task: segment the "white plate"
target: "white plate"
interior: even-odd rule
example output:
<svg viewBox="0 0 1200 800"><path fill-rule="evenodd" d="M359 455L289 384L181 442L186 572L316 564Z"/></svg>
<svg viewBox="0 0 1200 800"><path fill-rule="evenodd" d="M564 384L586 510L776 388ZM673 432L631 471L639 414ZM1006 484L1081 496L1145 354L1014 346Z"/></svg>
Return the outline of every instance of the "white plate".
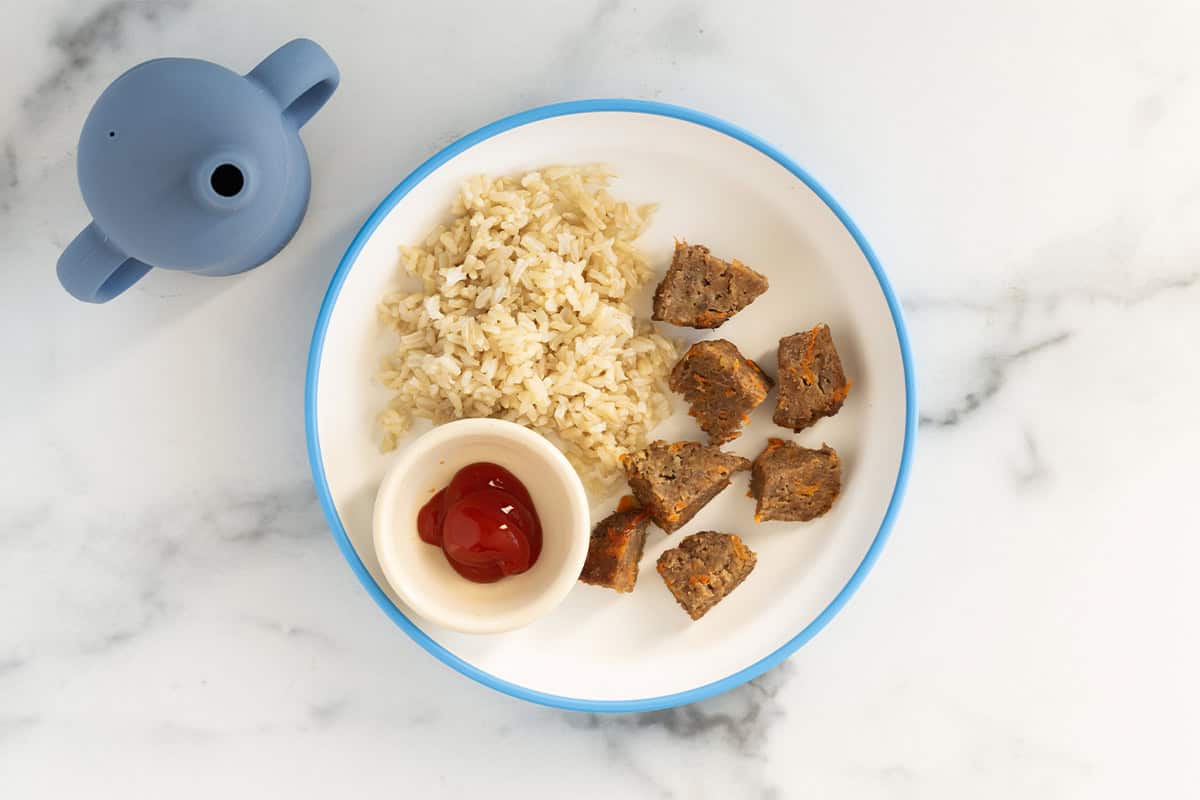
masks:
<svg viewBox="0 0 1200 800"><path fill-rule="evenodd" d="M427 650L457 670L493 688L536 702L579 710L638 711L683 704L726 690L767 671L815 634L839 610L877 557L898 506L910 463L916 427L916 401L907 336L893 292L862 235L832 198L797 164L752 135L710 116L678 107L630 100L600 100L550 105L498 121L450 145L417 169L380 204L347 250L331 282L314 331L306 392L308 443L317 491L339 545L359 579L388 615ZM769 276L770 290L718 331L772 374L778 338L827 321L854 387L841 413L794 436L801 445L834 445L843 462L843 493L830 514L811 523L753 523L745 473L679 532L669 537L651 528L636 590L628 596L580 584L551 616L518 631L488 637L453 633L409 614L387 587L372 547L372 500L392 455L379 454L374 418L389 396L372 378L388 342L380 335L375 308L381 296L397 279L397 246L419 241L445 214L461 181L476 173L505 174L556 163L610 163L620 175L612 193L633 202L659 202L660 209L639 244L659 269L666 269L674 236L706 244L718 255L738 258ZM652 568L660 552L689 533L709 529L740 533L759 558L746 582L699 622L690 622ZM772 395L729 449L752 458L769 437L789 433L771 424ZM678 398L675 416L653 431L659 439L702 438ZM593 499L594 521L612 509L615 498ZM693 340L705 334L666 326L672 334Z"/></svg>

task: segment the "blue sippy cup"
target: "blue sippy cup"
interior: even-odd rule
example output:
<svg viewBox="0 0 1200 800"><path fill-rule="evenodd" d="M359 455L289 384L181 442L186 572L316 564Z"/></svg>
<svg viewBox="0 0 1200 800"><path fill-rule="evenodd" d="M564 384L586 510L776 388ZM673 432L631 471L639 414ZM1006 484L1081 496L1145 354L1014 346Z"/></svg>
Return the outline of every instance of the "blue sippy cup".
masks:
<svg viewBox="0 0 1200 800"><path fill-rule="evenodd" d="M326 102L338 86L339 70L324 50L309 39L296 39L280 47L245 76L201 59L165 58L148 61L123 73L101 94L85 121L78 148L77 171L83 197L93 219L60 255L57 268L61 284L79 300L102 303L123 292L154 267L218 276L240 273L265 262L283 248L297 230L305 212L310 192L310 167L298 131Z"/></svg>

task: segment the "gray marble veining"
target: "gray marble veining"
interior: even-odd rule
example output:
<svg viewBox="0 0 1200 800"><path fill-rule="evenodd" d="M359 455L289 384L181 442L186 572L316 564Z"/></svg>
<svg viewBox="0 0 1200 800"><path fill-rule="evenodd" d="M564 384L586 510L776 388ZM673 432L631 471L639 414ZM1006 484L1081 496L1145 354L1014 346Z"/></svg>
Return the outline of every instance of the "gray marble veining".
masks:
<svg viewBox="0 0 1200 800"><path fill-rule="evenodd" d="M92 68L99 53L120 51L130 33L130 22L136 20L146 23L153 29L191 5L190 0L112 0L79 17L73 14L59 23L48 44L55 55L52 66L23 99L22 106L34 122L41 122L61 104L62 96L76 92L76 78Z"/></svg>
<svg viewBox="0 0 1200 800"><path fill-rule="evenodd" d="M1001 391L1005 384L1010 367L1025 359L1066 342L1070 337L1070 333L1064 331L1007 353L989 353L979 356L979 376L976 380L976 387L969 391L954 406L934 412L921 412L920 424L936 427L951 427L959 424L967 417L978 410Z"/></svg>

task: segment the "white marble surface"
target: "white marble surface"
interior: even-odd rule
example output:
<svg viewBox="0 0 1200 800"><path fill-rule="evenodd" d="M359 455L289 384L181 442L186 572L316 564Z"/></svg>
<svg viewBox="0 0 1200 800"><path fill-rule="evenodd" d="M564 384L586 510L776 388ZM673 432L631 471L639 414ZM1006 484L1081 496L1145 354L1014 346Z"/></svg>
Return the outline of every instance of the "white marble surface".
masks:
<svg viewBox="0 0 1200 800"><path fill-rule="evenodd" d="M404 797L763 797L953 798L1189 796L1200 782L1196 564L1200 551L1193 492L1200 442L1196 413L1200 286L1200 9L1193 2L963 2L691 3L266 2L262 0L67 1L4 5L0 33L0 421L0 797L327 796L361 790ZM464 131L524 107L567 98L620 95L676 101L731 118L780 145L822 179L867 231L906 305L919 367L923 423L907 506L877 569L835 623L778 670L729 695L675 711L605 719L533 707L491 692L442 667L394 628L358 586L327 533L310 485L303 444L301 388L310 329L329 274L368 209L417 162ZM318 39L342 66L343 87L304 132L316 173L310 213L296 240L269 265L238 279L211 280L157 272L108 307L72 302L54 280L54 258L87 218L72 175L75 138L92 99L122 69L156 55L198 55L242 70L297 34Z"/></svg>

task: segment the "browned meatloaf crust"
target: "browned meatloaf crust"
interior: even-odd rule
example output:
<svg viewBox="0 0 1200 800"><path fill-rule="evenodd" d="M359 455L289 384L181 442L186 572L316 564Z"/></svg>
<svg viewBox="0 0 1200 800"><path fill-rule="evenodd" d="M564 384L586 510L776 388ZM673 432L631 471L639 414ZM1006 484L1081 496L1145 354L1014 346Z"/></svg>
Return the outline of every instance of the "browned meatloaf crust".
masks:
<svg viewBox="0 0 1200 800"><path fill-rule="evenodd" d="M841 484L840 460L835 450L827 445L818 450L806 449L792 442L771 438L765 450L754 460L751 478L751 494L757 501L755 521L809 521L829 511L840 492Z"/></svg>
<svg viewBox="0 0 1200 800"><path fill-rule="evenodd" d="M722 444L738 437L751 412L765 400L772 382L753 361L746 359L731 342L721 339L694 343L672 370L669 383L671 389L682 394L690 405L690 413L708 435L711 444Z"/></svg>
<svg viewBox="0 0 1200 800"><path fill-rule="evenodd" d="M667 273L654 294L652 319L681 326L705 329L718 327L769 289L766 277L737 260L726 261L712 255L706 246L676 242L672 261Z"/></svg>
<svg viewBox="0 0 1200 800"><path fill-rule="evenodd" d="M756 555L736 535L707 531L685 537L678 546L662 553L657 562L657 569L671 593L693 620L699 619L739 585L753 569L756 563Z"/></svg>
<svg viewBox="0 0 1200 800"><path fill-rule="evenodd" d="M623 462L629 484L635 496L658 526L670 534L685 524L718 493L728 486L733 473L749 469L750 461L739 456L722 452L719 448L689 441L669 443L660 440L651 443L646 450L626 455Z"/></svg>
<svg viewBox="0 0 1200 800"><path fill-rule="evenodd" d="M799 431L811 425L819 419L836 414L849 394L851 383L847 380L828 325L818 324L812 330L781 338L778 351L778 397L773 419L776 424Z"/></svg>
<svg viewBox="0 0 1200 800"><path fill-rule="evenodd" d="M638 576L638 566L643 550L650 516L641 508L615 512L600 522L591 534L588 553L580 578L585 583L610 588L622 593L632 592Z"/></svg>

